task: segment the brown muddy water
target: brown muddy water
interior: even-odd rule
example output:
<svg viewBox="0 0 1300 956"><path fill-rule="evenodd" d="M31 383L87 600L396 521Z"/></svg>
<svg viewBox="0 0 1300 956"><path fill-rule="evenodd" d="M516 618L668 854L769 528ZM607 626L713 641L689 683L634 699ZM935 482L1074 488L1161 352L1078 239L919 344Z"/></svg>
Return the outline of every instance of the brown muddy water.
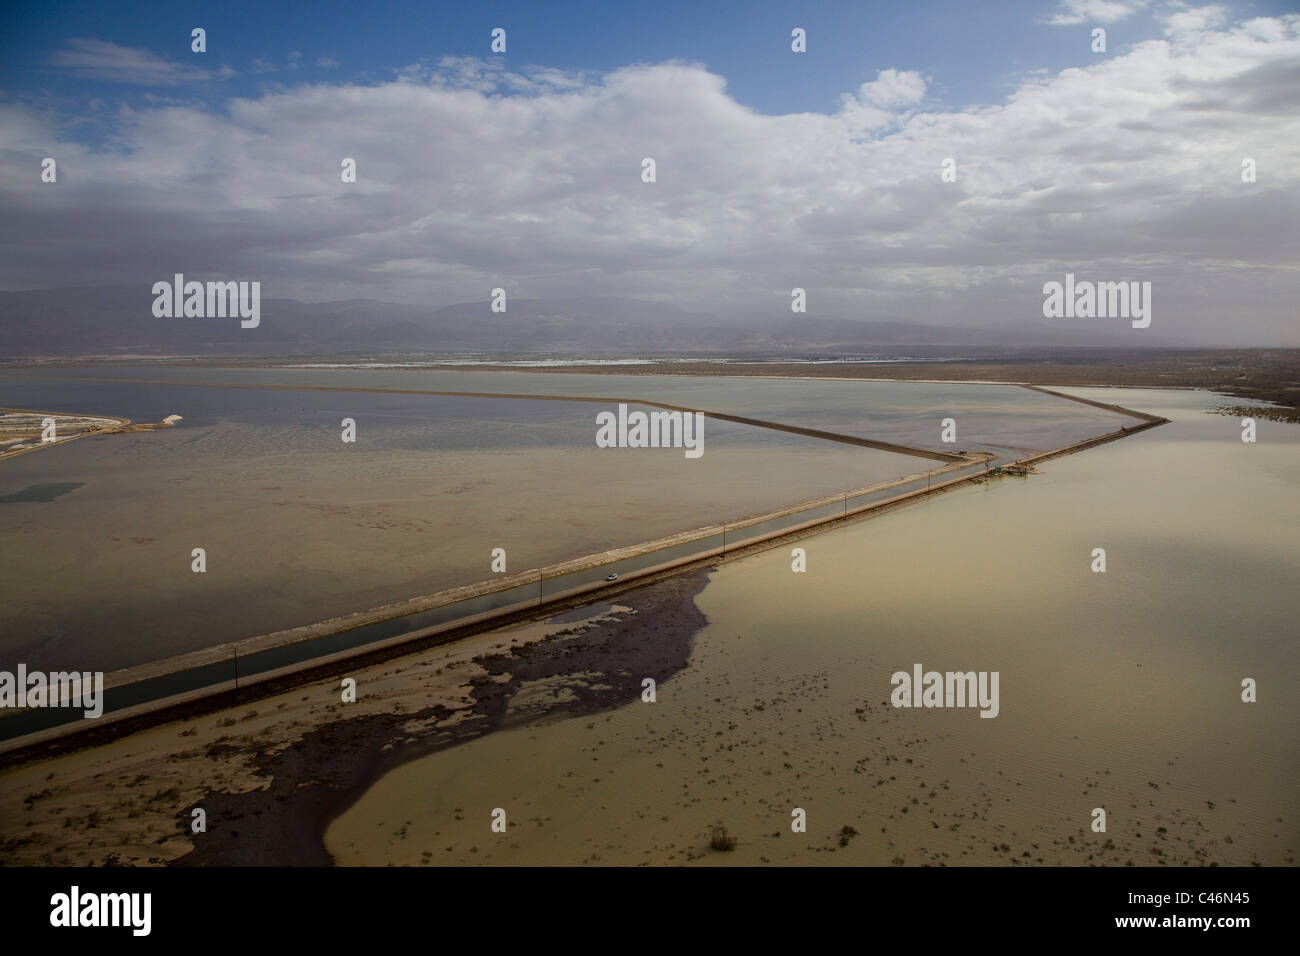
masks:
<svg viewBox="0 0 1300 956"><path fill-rule="evenodd" d="M381 777L326 833L326 848L341 864L930 864L1282 865L1295 863L1300 793L1297 753L1300 665L1294 621L1300 570L1300 426L1260 421L1258 443L1243 444L1239 420L1206 413L1222 400L1207 393L1071 388L1073 393L1170 417L1174 423L1041 466L1042 475L998 480L797 542L807 553L807 572L793 573L790 544L721 565L695 600L709 622L695 637L687 667L659 683L653 704L631 693L623 706L592 715L556 717L489 734L403 765ZM920 663L926 670L999 672L999 714L983 720L975 708L891 708L891 675ZM710 833L720 823L737 841L732 853L709 849ZM565 696L564 684L548 678L526 696ZM1245 678L1258 681L1257 703L1240 699ZM1107 570L1092 572L1094 548L1106 549ZM806 833L791 830L795 810L806 812ZM1106 832L1092 830L1095 809L1106 811ZM495 810L505 810L506 832L491 828Z"/></svg>
<svg viewBox="0 0 1300 956"><path fill-rule="evenodd" d="M0 404L65 412L93 410L150 422L182 414L178 427L140 434L88 437L4 462L0 470L0 668L111 670L493 579L492 549L504 549L510 574L746 517L921 472L936 465L930 460L712 419L708 420L702 458L688 460L681 449L602 449L595 446L597 403L394 393L395 388L641 396L952 451L938 440L943 417L959 417L958 447L1012 455L1055 447L1133 423L1125 416L1010 386L745 380L467 372L381 372L127 367L0 372ZM193 548L206 550L207 572L191 571ZM356 422L356 443L341 441L344 417ZM342 392L312 390L319 385L377 390ZM188 384L146 384L147 378L168 378ZM246 387L291 384L290 391Z"/></svg>

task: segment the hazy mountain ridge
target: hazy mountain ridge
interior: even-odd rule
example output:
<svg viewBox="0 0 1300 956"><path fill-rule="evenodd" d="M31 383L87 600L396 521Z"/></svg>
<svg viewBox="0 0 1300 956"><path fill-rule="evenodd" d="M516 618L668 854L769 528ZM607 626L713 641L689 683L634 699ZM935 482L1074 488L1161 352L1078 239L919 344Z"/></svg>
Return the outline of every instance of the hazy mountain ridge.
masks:
<svg viewBox="0 0 1300 956"><path fill-rule="evenodd" d="M289 299L263 298L259 327L245 329L233 318L156 318L152 313L153 295L134 287L89 287L0 293L0 358L46 355L179 354L252 357L265 356L431 352L610 354L653 354L740 351L852 352L882 347L929 346L1005 346L1136 345L1126 327L1083 321L1051 328L1047 320L1019 329L976 329L911 322L803 315L738 322L651 301L614 297L509 298L507 313L493 313L488 302L459 303L437 308L364 300L307 303ZM1143 333L1142 345L1179 344Z"/></svg>

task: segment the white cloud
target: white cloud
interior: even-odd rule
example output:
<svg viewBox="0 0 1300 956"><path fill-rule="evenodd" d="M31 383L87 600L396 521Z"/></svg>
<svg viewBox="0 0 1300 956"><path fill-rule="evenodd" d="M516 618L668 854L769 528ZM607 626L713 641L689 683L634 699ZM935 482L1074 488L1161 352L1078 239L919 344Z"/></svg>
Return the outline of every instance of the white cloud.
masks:
<svg viewBox="0 0 1300 956"><path fill-rule="evenodd" d="M336 68L340 66L340 62L331 56L323 55L317 58L316 64L318 67L325 68Z"/></svg>
<svg viewBox="0 0 1300 956"><path fill-rule="evenodd" d="M1227 10L1222 6L1217 4L1194 8L1189 8L1183 3L1174 4L1158 13L1156 18L1164 24L1166 37L1220 28L1227 22Z"/></svg>
<svg viewBox="0 0 1300 956"><path fill-rule="evenodd" d="M1062 0L1049 22L1054 25L1104 24L1118 22L1129 17L1147 5L1147 0Z"/></svg>
<svg viewBox="0 0 1300 956"><path fill-rule="evenodd" d="M73 38L51 57L51 64L85 77L127 84L155 86L223 78L234 75L234 71L227 67L215 74L204 69L167 60L145 50L121 46L115 43L92 38Z"/></svg>
<svg viewBox="0 0 1300 956"><path fill-rule="evenodd" d="M1155 282L1156 328L1205 340L1263 336L1296 340L1295 301L1300 294L1300 118L1293 106L1300 51L1300 16L1290 15L1137 43L1128 52L1053 75L1031 75L1001 104L949 111L926 99L926 82L916 73L887 70L857 88L834 114L761 115L730 98L723 78L687 62L634 66L597 76L548 69L508 70L500 62L450 58L404 70L396 80L371 86L304 84L228 101L218 113L188 103L119 111L108 148L92 150L71 140L49 116L15 104L0 106L0 160L9 168L38 168L40 156L59 157L58 190L17 176L0 179L0 288L138 281L202 269L263 279L264 295L317 299L366 297L437 305L484 298L495 285L526 295L618 294L671 300L684 307L723 314L780 316L795 285L808 288L817 313L981 323L1041 313L1041 284L1064 273ZM358 183L340 183L340 160L357 158ZM1257 161L1258 183L1240 182L1242 157ZM658 182L641 183L641 159L656 158ZM956 158L958 182L940 182L940 163Z"/></svg>
<svg viewBox="0 0 1300 956"><path fill-rule="evenodd" d="M857 100L887 109L915 104L923 98L926 88L925 80L917 72L888 69L880 72L876 80L862 84L857 93Z"/></svg>
<svg viewBox="0 0 1300 956"><path fill-rule="evenodd" d="M926 85L922 77L916 72L887 69L880 72L875 80L863 83L854 94L842 94L840 118L854 131L876 131L899 123L911 113L905 109L919 102L924 96Z"/></svg>

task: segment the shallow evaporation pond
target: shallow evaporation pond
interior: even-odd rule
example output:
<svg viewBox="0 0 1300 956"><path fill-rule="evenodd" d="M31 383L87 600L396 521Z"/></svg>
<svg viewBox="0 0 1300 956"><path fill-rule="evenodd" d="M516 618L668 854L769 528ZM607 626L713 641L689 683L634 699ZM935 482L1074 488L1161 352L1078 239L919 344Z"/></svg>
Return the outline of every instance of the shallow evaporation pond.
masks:
<svg viewBox="0 0 1300 956"><path fill-rule="evenodd" d="M85 482L56 482L31 485L19 491L6 495L0 495L0 504L7 503L30 502L50 502L83 486Z"/></svg>

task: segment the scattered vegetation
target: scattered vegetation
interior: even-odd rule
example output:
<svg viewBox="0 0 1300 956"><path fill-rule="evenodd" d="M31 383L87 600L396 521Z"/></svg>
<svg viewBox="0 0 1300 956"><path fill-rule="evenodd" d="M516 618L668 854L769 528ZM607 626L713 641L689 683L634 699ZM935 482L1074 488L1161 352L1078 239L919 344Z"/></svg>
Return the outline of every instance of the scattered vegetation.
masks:
<svg viewBox="0 0 1300 956"><path fill-rule="evenodd" d="M26 805L25 809L30 811L37 800L51 796L51 792L48 788L40 791L28 794L23 800Z"/></svg>
<svg viewBox="0 0 1300 956"><path fill-rule="evenodd" d="M1273 407L1239 405L1235 406L1219 406L1214 410L1219 414L1234 417L1249 417L1259 419L1292 423L1300 423L1300 410L1283 407Z"/></svg>
<svg viewBox="0 0 1300 956"><path fill-rule="evenodd" d="M151 801L155 802L165 800L172 800L176 798L180 795L180 786L175 784L166 789L160 789L153 794Z"/></svg>
<svg viewBox="0 0 1300 956"><path fill-rule="evenodd" d="M715 851L722 852L729 852L734 850L736 845L736 840L728 831L724 824L719 823L712 828L710 843L710 848Z"/></svg>

